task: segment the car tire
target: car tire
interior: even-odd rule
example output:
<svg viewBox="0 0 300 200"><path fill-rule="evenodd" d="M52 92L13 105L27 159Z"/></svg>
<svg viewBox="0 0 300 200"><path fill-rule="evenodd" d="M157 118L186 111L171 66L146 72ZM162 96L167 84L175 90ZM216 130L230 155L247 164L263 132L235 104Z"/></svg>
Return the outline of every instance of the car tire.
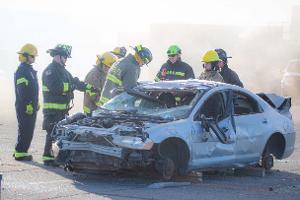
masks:
<svg viewBox="0 0 300 200"><path fill-rule="evenodd" d="M262 167L267 170L270 170L274 165L274 156L271 154L268 155L263 157L262 160Z"/></svg>
<svg viewBox="0 0 300 200"><path fill-rule="evenodd" d="M261 167L262 167L267 170L270 170L274 165L274 156L270 153L270 151L271 153L269 144L268 142L263 153L261 160L261 165L260 163Z"/></svg>
<svg viewBox="0 0 300 200"><path fill-rule="evenodd" d="M155 162L155 168L157 172L161 175L164 180L171 180L175 173L175 165L172 159L168 158L163 158Z"/></svg>

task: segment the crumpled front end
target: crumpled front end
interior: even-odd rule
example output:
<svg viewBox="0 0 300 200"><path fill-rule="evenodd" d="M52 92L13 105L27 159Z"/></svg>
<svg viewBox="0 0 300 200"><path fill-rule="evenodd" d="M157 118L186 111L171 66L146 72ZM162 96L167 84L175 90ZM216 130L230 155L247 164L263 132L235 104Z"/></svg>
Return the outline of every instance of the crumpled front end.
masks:
<svg viewBox="0 0 300 200"><path fill-rule="evenodd" d="M150 164L154 155L152 149L154 144L152 140L149 139L147 132L145 132L144 123L136 119L124 118L120 117L108 118L107 116L93 117L81 117L78 120L73 118L73 121L67 120L58 124L53 131L53 135L55 142L53 145L53 150L56 157L56 161L70 169L94 169L117 170L123 168L131 168L135 166L146 166Z"/></svg>

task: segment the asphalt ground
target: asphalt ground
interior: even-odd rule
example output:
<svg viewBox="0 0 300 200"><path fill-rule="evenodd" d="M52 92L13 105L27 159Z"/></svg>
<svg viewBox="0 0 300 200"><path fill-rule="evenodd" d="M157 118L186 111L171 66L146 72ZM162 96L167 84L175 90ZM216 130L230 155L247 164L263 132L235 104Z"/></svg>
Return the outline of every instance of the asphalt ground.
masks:
<svg viewBox="0 0 300 200"><path fill-rule="evenodd" d="M298 135L300 131L300 107L293 107L292 110L297 136L294 154L288 158L284 160L275 161L275 165L273 169L263 177L255 175L250 175L242 174L238 176L232 173L205 173L201 181L195 176L185 177L175 180L180 183L191 183L184 186L172 187L164 187L157 189L152 189L148 187L153 183L158 183L163 181L158 177L148 172L122 172L118 173L104 172L98 174L92 173L76 173L66 172L61 168L56 168L43 165L41 157L43 150L45 136L45 132L41 130L41 116L39 115L30 151L33 155L33 162L19 162L14 160L12 156L17 134L17 124L15 116L7 117L2 114L0 120L0 174L3 174L1 189L1 199L23 199L30 200L57 199L70 199L74 200L81 199L112 199L116 200L153 199L170 199L174 200L189 199L220 199L225 200L246 199L287 200L291 199L300 200L300 141Z"/></svg>

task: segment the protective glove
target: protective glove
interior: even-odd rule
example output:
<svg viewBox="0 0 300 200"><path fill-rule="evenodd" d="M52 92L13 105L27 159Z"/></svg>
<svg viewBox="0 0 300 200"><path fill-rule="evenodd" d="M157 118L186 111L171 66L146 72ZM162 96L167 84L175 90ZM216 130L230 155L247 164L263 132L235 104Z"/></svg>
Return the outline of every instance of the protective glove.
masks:
<svg viewBox="0 0 300 200"><path fill-rule="evenodd" d="M26 109L25 113L29 115L32 115L33 113L33 108L32 104L28 104L26 105Z"/></svg>
<svg viewBox="0 0 300 200"><path fill-rule="evenodd" d="M92 86L90 90L91 92L98 93L99 95L100 91L98 89Z"/></svg>
<svg viewBox="0 0 300 200"><path fill-rule="evenodd" d="M92 84L88 84L87 83L85 92L88 94L90 95L88 96L95 96L96 94L100 94L100 91L96 88L91 85Z"/></svg>
<svg viewBox="0 0 300 200"><path fill-rule="evenodd" d="M74 77L73 80L73 84L75 88L73 88L81 91L85 91L87 88L86 87L86 83L85 83L81 81L80 81L78 77Z"/></svg>

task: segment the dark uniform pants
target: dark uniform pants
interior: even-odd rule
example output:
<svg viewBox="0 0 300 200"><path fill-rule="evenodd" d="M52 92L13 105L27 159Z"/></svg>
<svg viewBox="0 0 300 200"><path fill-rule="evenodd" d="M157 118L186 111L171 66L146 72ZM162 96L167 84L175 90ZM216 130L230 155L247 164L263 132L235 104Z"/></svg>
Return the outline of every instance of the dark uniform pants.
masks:
<svg viewBox="0 0 300 200"><path fill-rule="evenodd" d="M17 143L15 147L15 150L18 152L27 152L30 146L33 136L35 126L36 118L36 112L35 112L31 115L26 114L24 111L19 111L17 108L18 131L18 134Z"/></svg>
<svg viewBox="0 0 300 200"><path fill-rule="evenodd" d="M56 124L56 123L65 118L65 115L68 113L59 113L55 114L48 114L44 115L43 126L43 130L47 130L45 131L47 132L45 141L44 152L43 156L53 156L52 153L52 143L53 141L51 135L53 129Z"/></svg>

